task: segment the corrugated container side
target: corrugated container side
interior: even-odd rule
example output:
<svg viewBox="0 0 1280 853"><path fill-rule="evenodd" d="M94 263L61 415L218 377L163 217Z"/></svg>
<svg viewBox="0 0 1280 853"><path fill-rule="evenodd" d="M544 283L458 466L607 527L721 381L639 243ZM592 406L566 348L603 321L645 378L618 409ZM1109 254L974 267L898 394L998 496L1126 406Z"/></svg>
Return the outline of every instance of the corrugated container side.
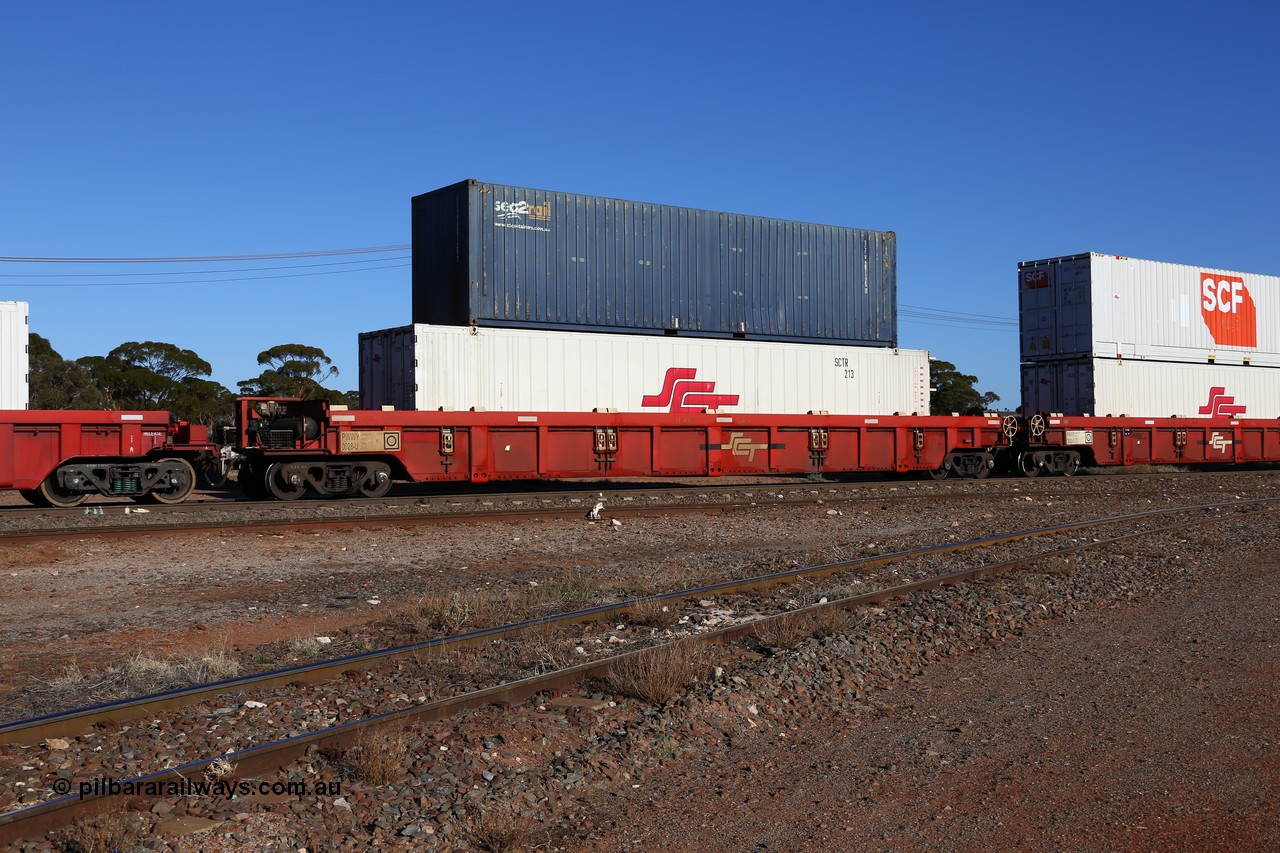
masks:
<svg viewBox="0 0 1280 853"><path fill-rule="evenodd" d="M1096 357L1189 362L1280 366L1280 277L1226 271L1208 268L1090 253L1018 264L1022 361Z"/></svg>
<svg viewBox="0 0 1280 853"><path fill-rule="evenodd" d="M1022 364L1023 411L1057 412L1071 416L1082 415L1152 417L1219 417L1280 418L1280 368L1253 367L1108 359L1081 359Z"/></svg>
<svg viewBox="0 0 1280 853"><path fill-rule="evenodd" d="M663 412L717 408L725 412L802 414L811 410L826 410L834 414L928 413L929 402L928 355L926 351L880 348L516 329L419 325L361 335L361 399L366 408L389 404L404 408L404 395L393 393L393 388L417 386L411 408L464 410L475 407L498 411L589 411L598 407L630 412ZM404 339L407 334L416 338L414 359L391 360L385 356L389 338ZM401 381L387 375L387 363L408 375Z"/></svg>
<svg viewBox="0 0 1280 853"><path fill-rule="evenodd" d="M390 405L398 409L412 410L415 405L414 369L415 349L413 327L408 326L359 334L359 362L361 407L376 409L383 405Z"/></svg>
<svg viewBox="0 0 1280 853"><path fill-rule="evenodd" d="M413 317L414 323L574 329L838 342L891 346L896 342L896 235L878 232L467 181L413 198Z"/></svg>
<svg viewBox="0 0 1280 853"><path fill-rule="evenodd" d="M29 404L29 387L28 383L29 365L29 323L28 302L0 302L0 409L27 409Z"/></svg>

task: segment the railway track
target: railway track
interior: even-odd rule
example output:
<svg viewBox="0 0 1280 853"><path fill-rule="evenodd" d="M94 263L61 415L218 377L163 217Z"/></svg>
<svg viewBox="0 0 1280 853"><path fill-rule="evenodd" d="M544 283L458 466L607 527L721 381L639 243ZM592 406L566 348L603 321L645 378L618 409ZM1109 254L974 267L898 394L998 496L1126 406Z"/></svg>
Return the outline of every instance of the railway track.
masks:
<svg viewBox="0 0 1280 853"><path fill-rule="evenodd" d="M0 526L0 543L21 544L90 536L103 538L164 535L224 531L301 530L319 528L398 526L577 518L602 503L605 517L627 517L658 511L669 513L741 510L765 502L774 505L806 505L816 501L853 503L892 500L956 501L989 499L1005 493L1025 494L1031 481L1013 480L994 483L985 480L980 486L965 482L931 483L877 482L730 485L700 484L685 487L615 488L403 496L372 501L366 499L332 500L285 503L274 501L222 500L140 508L132 503L115 503L61 510L8 507L0 511L0 524L19 522L6 529ZM1034 494L1043 499L1064 500L1081 493L1060 481L1051 485L1040 481ZM1147 486L1108 491L1110 497L1150 497L1163 493L1157 482Z"/></svg>
<svg viewBox="0 0 1280 853"><path fill-rule="evenodd" d="M1127 539L1165 533L1246 512L1276 511L1277 498L1166 508L1026 531L1013 534L803 568L619 602L377 652L313 664L16 723L0 727L0 743L28 743L80 732L90 727L143 717L229 693L255 693L281 686L322 683L395 662L430 656L436 662L447 652L475 646L509 645L532 633L572 625L613 623L640 608L666 605L674 608L713 598L728 610L750 612L747 616L688 636L692 642L725 642L758 630L770 621L805 618L827 608L857 608L944 585L962 583L1025 565L1101 547L1109 547ZM436 720L485 704L521 702L535 694L568 689L585 678L598 677L628 657L648 651L643 649L622 655L603 655L580 664L488 686L469 685L459 693L425 700L411 707L384 711L303 734L272 738L270 743L242 749L226 757L243 773L263 773L288 763L312 747L348 745L369 727L400 724L411 719ZM860 594L834 597L795 609L775 602L770 609L758 603L771 589L805 583L811 595L815 582L853 571L864 573L905 563L997 549L1048 537L1076 539L1048 550L1014 556L957 571L934 572L907 583L891 583ZM40 834L105 806L104 798L68 796L0 816L0 841ZM136 778L155 781L198 775L216 758L212 753L197 760ZM1078 536L1105 526L1130 527L1109 538L1079 541ZM1181 514L1193 516L1171 524L1167 517Z"/></svg>

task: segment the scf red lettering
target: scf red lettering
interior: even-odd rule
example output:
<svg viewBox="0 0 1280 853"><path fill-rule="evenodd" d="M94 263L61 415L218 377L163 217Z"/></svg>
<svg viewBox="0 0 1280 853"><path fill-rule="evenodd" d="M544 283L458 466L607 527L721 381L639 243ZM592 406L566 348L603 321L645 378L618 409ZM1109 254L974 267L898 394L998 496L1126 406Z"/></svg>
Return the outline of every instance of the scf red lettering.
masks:
<svg viewBox="0 0 1280 853"><path fill-rule="evenodd" d="M1202 279L1203 306L1205 310L1236 314L1238 306L1244 303L1243 280L1235 277L1229 277L1219 278L1206 275Z"/></svg>

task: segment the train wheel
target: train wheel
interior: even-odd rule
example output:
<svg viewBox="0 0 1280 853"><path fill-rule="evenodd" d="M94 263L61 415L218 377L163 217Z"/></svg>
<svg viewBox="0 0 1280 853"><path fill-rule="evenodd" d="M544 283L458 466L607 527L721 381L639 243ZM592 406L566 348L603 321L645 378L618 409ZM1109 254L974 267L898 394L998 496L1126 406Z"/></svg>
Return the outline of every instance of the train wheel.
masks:
<svg viewBox="0 0 1280 853"><path fill-rule="evenodd" d="M388 471L383 470L380 466L376 466L370 472L359 488L359 494L364 497L373 498L380 498L388 494L392 486L392 480Z"/></svg>
<svg viewBox="0 0 1280 853"><path fill-rule="evenodd" d="M145 496L148 500L163 504L177 504L183 502L190 494L194 488L196 480L196 473L190 463L183 459L175 458L160 459L160 464L169 466L170 472L168 479L168 486L162 489L154 489Z"/></svg>
<svg viewBox="0 0 1280 853"><path fill-rule="evenodd" d="M1022 475L1029 478L1033 478L1037 476L1041 473L1041 468L1037 465L1033 454L1029 452L1019 454L1018 461L1018 468Z"/></svg>
<svg viewBox="0 0 1280 853"><path fill-rule="evenodd" d="M78 506L86 500L88 493L84 492L67 492L57 485L56 478L56 471L37 487L40 504L47 506L66 508Z"/></svg>
<svg viewBox="0 0 1280 853"><path fill-rule="evenodd" d="M935 480L944 480L948 478L951 473L949 469L943 465L936 469L933 469L928 472L930 477Z"/></svg>
<svg viewBox="0 0 1280 853"><path fill-rule="evenodd" d="M1068 477L1076 475L1080 468L1080 460L1078 454L1072 453L1067 461L1063 470L1063 475Z"/></svg>
<svg viewBox="0 0 1280 853"><path fill-rule="evenodd" d="M237 483L240 489L248 500L266 500L269 496L263 481L261 472L248 465L242 465L238 468Z"/></svg>
<svg viewBox="0 0 1280 853"><path fill-rule="evenodd" d="M283 463L273 463L267 468L263 479L267 492L276 499L283 501L292 501L302 497L306 490L306 483L299 478L293 477L286 474L287 466Z"/></svg>
<svg viewBox="0 0 1280 853"><path fill-rule="evenodd" d="M228 481L228 473L223 473L219 460L205 460L198 470L199 480L205 488L214 489L219 489L225 486Z"/></svg>
<svg viewBox="0 0 1280 853"><path fill-rule="evenodd" d="M980 457L981 463L974 472L972 476L976 479L985 479L990 477L994 469L994 460L989 454L983 453Z"/></svg>

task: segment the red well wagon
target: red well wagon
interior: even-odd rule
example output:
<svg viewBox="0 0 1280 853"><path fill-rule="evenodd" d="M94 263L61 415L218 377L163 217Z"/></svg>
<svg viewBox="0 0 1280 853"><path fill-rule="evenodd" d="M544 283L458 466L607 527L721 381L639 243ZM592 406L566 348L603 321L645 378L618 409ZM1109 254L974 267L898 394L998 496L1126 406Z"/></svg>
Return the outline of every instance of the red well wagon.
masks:
<svg viewBox="0 0 1280 853"><path fill-rule="evenodd" d="M76 506L94 494L177 504L186 498L196 484L195 465L212 458L217 449L207 439L207 428L182 422L172 424L168 411L82 411L0 410L0 489L16 489L31 503L62 507Z"/></svg>

